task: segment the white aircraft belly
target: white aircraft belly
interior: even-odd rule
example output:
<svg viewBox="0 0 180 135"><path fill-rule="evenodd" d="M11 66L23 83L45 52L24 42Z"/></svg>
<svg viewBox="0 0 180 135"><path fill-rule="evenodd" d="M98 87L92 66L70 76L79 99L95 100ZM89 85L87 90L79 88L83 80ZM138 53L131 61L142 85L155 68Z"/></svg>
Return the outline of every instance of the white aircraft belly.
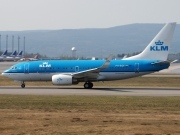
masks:
<svg viewBox="0 0 180 135"><path fill-rule="evenodd" d="M9 72L6 76L14 80L21 81L51 81L52 79L52 75L53 77L54 73L10 73L9 75Z"/></svg>
<svg viewBox="0 0 180 135"><path fill-rule="evenodd" d="M134 77L140 76L151 73L149 72L141 72L137 73L133 72L104 72L106 73L102 72L99 74L105 78L101 80L118 80Z"/></svg>

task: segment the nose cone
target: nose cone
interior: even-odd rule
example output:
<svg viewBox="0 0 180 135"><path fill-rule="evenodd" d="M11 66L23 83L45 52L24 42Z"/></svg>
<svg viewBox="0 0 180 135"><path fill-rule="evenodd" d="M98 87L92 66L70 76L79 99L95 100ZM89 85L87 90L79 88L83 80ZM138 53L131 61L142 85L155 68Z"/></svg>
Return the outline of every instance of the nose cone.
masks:
<svg viewBox="0 0 180 135"><path fill-rule="evenodd" d="M7 70L6 70L0 74L3 76L6 76L7 78L7 73L8 75Z"/></svg>
<svg viewBox="0 0 180 135"><path fill-rule="evenodd" d="M7 77L5 73L4 72L0 74L4 77Z"/></svg>
<svg viewBox="0 0 180 135"><path fill-rule="evenodd" d="M2 76L6 76L5 75L4 71L3 73L1 73Z"/></svg>

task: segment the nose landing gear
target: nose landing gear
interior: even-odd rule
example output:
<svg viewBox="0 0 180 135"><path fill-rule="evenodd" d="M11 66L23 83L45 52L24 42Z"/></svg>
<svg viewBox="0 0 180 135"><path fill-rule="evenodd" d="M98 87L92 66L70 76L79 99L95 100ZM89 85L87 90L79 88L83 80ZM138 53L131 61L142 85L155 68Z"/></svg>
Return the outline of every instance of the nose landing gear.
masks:
<svg viewBox="0 0 180 135"><path fill-rule="evenodd" d="M25 85L24 80L21 84L21 87L24 88L25 88Z"/></svg>
<svg viewBox="0 0 180 135"><path fill-rule="evenodd" d="M84 87L86 89L91 89L93 87L93 83L91 82L85 82Z"/></svg>

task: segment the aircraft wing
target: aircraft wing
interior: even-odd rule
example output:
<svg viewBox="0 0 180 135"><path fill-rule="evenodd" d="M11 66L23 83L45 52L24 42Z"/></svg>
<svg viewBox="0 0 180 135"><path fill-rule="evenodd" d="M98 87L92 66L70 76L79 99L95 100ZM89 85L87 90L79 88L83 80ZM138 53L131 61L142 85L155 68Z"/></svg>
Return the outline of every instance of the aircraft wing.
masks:
<svg viewBox="0 0 180 135"><path fill-rule="evenodd" d="M78 72L71 74L74 78L78 78L93 77L97 77L97 76L101 70L108 68L108 67L110 63L110 61L108 60L100 67L92 69L79 72Z"/></svg>

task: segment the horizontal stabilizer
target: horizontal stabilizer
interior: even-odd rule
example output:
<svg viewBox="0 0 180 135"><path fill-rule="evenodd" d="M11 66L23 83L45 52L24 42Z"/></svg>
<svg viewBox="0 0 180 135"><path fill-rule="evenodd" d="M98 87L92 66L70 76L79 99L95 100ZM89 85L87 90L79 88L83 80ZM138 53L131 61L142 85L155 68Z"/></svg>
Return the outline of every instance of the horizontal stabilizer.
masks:
<svg viewBox="0 0 180 135"><path fill-rule="evenodd" d="M173 61L167 61L169 60L165 61L161 61L152 63L151 64L156 66L157 64L157 66L160 65L169 64Z"/></svg>
<svg viewBox="0 0 180 135"><path fill-rule="evenodd" d="M179 60L177 59L178 60L174 60L170 63L175 63Z"/></svg>

